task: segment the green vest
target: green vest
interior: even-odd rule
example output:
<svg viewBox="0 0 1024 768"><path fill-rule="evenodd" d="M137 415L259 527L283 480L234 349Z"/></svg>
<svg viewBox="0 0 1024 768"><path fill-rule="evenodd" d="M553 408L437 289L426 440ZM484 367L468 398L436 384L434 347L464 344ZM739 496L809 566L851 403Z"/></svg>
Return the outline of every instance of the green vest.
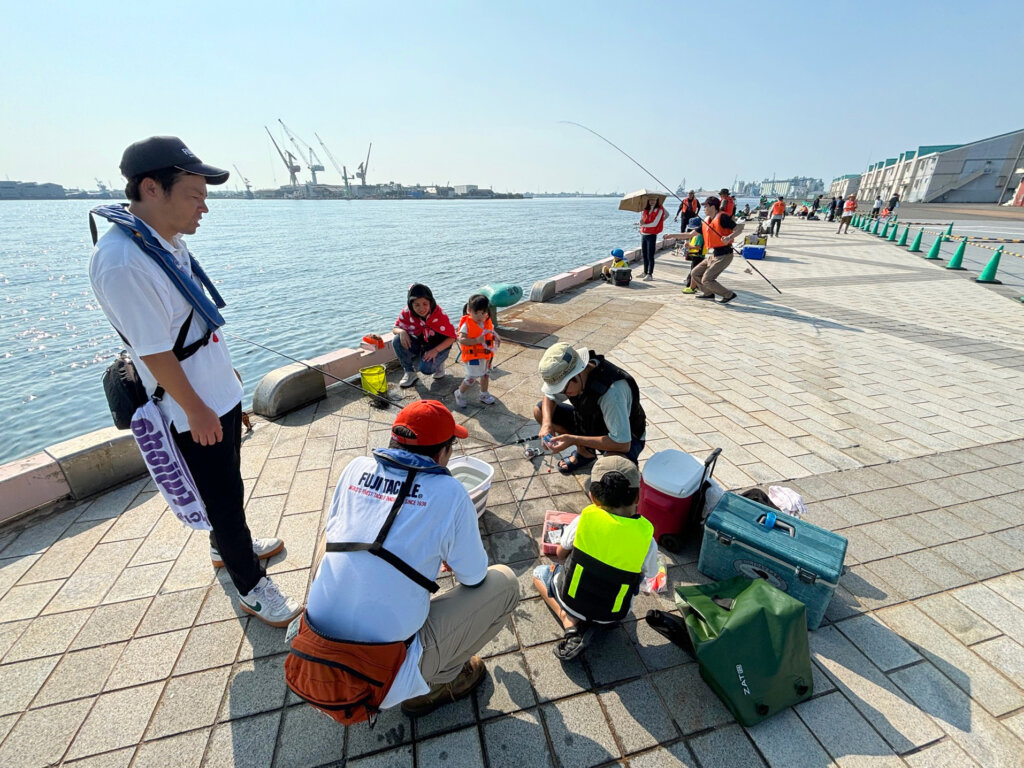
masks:
<svg viewBox="0 0 1024 768"><path fill-rule="evenodd" d="M558 596L564 606L590 621L611 622L623 618L629 610L632 596L636 594L642 579L642 569L654 532L653 525L644 517L624 517L612 514L592 503L581 512L571 553L563 573Z"/></svg>

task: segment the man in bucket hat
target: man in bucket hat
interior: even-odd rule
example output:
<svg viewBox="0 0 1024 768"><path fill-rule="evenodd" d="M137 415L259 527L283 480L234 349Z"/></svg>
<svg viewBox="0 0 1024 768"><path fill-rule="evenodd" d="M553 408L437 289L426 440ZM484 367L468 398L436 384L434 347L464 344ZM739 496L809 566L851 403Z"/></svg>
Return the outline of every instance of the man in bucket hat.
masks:
<svg viewBox="0 0 1024 768"><path fill-rule="evenodd" d="M328 514L324 536L315 561L305 620L318 634L357 643L389 643L409 639L406 656L380 705L381 710L400 704L407 715L417 717L470 694L482 681L486 667L476 653L499 633L519 599L517 575L505 565L490 566L481 540L475 507L464 486L446 470L456 439L469 435L440 401L418 400L402 409L393 423L389 448L372 451L374 456L354 458L341 473ZM455 575L457 587L430 597L443 560ZM381 541L385 554L370 551L367 542ZM403 502L396 501L404 486L407 493Z"/></svg>
<svg viewBox="0 0 1024 768"><path fill-rule="evenodd" d="M281 539L253 539L246 523L240 461L242 389L219 328L225 322L219 311L225 304L180 237L195 234L206 208L207 186L225 183L229 172L202 162L177 136L154 136L131 144L124 152L119 168L127 181L128 207L102 205L91 212L112 222L112 228L98 239L88 267L92 286L105 315L123 339L149 396L154 397L198 489L210 523L211 559L215 567L224 566L240 596L242 610L274 626L285 626L302 610L300 605L277 590L260 562L282 551Z"/></svg>
<svg viewBox="0 0 1024 768"><path fill-rule="evenodd" d="M585 348L576 349L566 342L559 342L546 350L539 364L544 398L534 407L534 417L540 425L540 433L546 447L556 452L576 448L569 456L559 461L558 468L562 474L571 474L593 463L598 452L624 455L635 464L645 444L646 434L646 416L641 405L638 386L631 375L593 351Z"/></svg>

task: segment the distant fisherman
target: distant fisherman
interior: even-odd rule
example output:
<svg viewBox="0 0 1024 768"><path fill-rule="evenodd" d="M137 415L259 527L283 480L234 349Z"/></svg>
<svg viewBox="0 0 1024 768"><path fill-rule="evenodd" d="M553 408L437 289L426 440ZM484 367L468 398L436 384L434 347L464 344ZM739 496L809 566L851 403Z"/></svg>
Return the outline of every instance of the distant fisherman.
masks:
<svg viewBox="0 0 1024 768"><path fill-rule="evenodd" d="M148 395L160 387L166 392L158 404L204 504L210 525L210 555L215 567L224 566L240 596L242 610L274 626L286 626L302 609L295 601L283 595L267 575L261 562L284 549L281 539L253 539L246 522L240 462L242 387L233 369L228 349L217 329L224 322L217 308L199 285L211 285L180 236L195 234L206 211L207 186L226 183L228 172L201 162L177 137L157 136L137 142L126 148L119 167L127 183L128 209L104 205L93 212L115 223L98 241L89 265L91 283L105 315L126 342ZM176 471L159 471L171 464L161 439L141 420L132 426L158 482L178 503L187 504L191 499Z"/></svg>

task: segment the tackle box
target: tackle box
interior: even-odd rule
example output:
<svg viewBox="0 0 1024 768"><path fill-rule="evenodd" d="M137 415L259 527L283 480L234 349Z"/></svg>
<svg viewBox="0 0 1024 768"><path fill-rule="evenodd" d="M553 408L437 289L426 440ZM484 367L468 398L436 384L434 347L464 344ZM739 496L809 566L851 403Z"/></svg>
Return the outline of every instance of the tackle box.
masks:
<svg viewBox="0 0 1024 768"><path fill-rule="evenodd" d="M562 530L571 522L578 517L578 513L564 512L549 509L545 514L541 537L541 546L542 554L554 557L556 553Z"/></svg>
<svg viewBox="0 0 1024 768"><path fill-rule="evenodd" d="M627 267L610 268L610 275L613 284L619 286L628 286L632 279L632 269Z"/></svg>
<svg viewBox="0 0 1024 768"><path fill-rule="evenodd" d="M744 245L742 249L742 257L749 260L761 260L765 259L766 247L762 245Z"/></svg>
<svg viewBox="0 0 1024 768"><path fill-rule="evenodd" d="M748 245L763 246L767 246L767 237L763 235L746 235L743 242Z"/></svg>
<svg viewBox="0 0 1024 768"><path fill-rule="evenodd" d="M722 580L741 575L751 578L761 578L807 605L807 627L812 630L819 627L842 572L847 546L845 537L765 506L734 493L725 493L706 521L697 569L714 580Z"/></svg>

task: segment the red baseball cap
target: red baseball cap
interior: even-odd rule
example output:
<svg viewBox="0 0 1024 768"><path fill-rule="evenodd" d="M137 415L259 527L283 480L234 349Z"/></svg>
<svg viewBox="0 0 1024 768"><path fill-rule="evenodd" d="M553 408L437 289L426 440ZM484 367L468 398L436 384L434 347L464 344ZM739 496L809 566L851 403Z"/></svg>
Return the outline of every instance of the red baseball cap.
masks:
<svg viewBox="0 0 1024 768"><path fill-rule="evenodd" d="M393 424L392 437L398 442L406 445L425 446L438 445L446 442L454 436L460 438L468 438L468 429L456 424L453 416L445 405L435 400L417 400L400 411ZM415 438L410 439L395 433L393 428L402 425L414 433Z"/></svg>

